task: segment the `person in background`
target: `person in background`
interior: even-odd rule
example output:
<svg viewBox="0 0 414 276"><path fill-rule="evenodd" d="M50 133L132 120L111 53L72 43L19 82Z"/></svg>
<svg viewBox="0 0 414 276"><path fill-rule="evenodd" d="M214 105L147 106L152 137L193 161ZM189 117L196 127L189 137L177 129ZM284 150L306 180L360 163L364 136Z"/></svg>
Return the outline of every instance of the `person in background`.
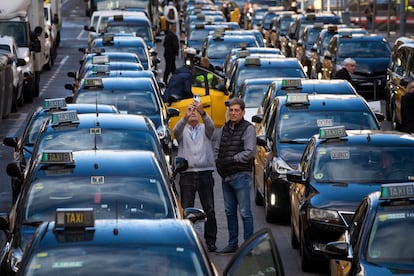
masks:
<svg viewBox="0 0 414 276"><path fill-rule="evenodd" d="M176 34L176 28L175 24L170 24L166 32L163 45L164 47L165 69L163 79L164 83L168 82L169 75L174 73L176 69L176 57L178 56L179 52L179 42L178 38Z"/></svg>
<svg viewBox="0 0 414 276"><path fill-rule="evenodd" d="M214 204L214 183L213 172L215 168L213 151L212 146L212 139L215 128L213 121L204 110L201 102L195 100L188 106L185 114L174 127L173 131L178 143L178 149L177 156L185 158L188 162L188 169L180 174L179 182L181 203L183 208L194 207L194 203L196 192L198 193L202 207L206 214L207 218L204 231L204 236L208 251L213 253L217 250L216 245L217 225ZM204 122L200 123L200 118Z"/></svg>
<svg viewBox="0 0 414 276"><path fill-rule="evenodd" d="M402 96L401 103L401 131L409 133L414 133L414 80L407 84L406 91L406 93Z"/></svg>
<svg viewBox="0 0 414 276"><path fill-rule="evenodd" d="M343 67L335 73L332 79L342 79L346 80L352 84L352 80L351 75L352 74L355 72L356 65L356 61L354 59L350 58L346 58L343 62Z"/></svg>
<svg viewBox="0 0 414 276"><path fill-rule="evenodd" d="M234 253L238 248L238 208L243 221L244 237L246 241L253 233L253 216L251 210L251 206L252 172L254 156L256 148L256 134L255 127L249 122L244 119L245 111L245 104L243 100L239 98L231 98L228 103L228 107L229 119L219 131L217 137L219 137L215 147L216 159L216 167L218 172L222 179L222 184L224 203L229 235L228 245L216 253L223 254Z"/></svg>
<svg viewBox="0 0 414 276"><path fill-rule="evenodd" d="M374 8L375 10L374 4L374 0L369 0L369 2L365 8L364 11L365 16L366 14L367 28L369 30L371 30L373 25L374 13Z"/></svg>
<svg viewBox="0 0 414 276"><path fill-rule="evenodd" d="M183 66L175 70L170 79L165 89L164 96L164 101L168 103L175 101L173 100L178 100L185 99L193 97L192 90L192 81L193 77L190 66L184 64Z"/></svg>

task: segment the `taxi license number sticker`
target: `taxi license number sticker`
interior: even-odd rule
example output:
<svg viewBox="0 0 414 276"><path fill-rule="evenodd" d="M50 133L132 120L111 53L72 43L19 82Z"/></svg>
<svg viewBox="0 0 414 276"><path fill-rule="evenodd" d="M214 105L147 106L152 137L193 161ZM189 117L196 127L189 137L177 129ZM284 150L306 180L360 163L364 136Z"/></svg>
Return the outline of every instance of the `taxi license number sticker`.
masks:
<svg viewBox="0 0 414 276"><path fill-rule="evenodd" d="M392 220L399 219L397 220L406 219L414 218L414 213L410 212L408 213L399 213L383 214L379 216L379 221L383 222L388 220Z"/></svg>
<svg viewBox="0 0 414 276"><path fill-rule="evenodd" d="M349 151L332 151L331 153L330 151L330 156L332 160L343 160L350 159L350 155Z"/></svg>
<svg viewBox="0 0 414 276"><path fill-rule="evenodd" d="M100 128L90 128L90 134L95 135L101 135L102 133L102 129Z"/></svg>
<svg viewBox="0 0 414 276"><path fill-rule="evenodd" d="M91 176L91 184L104 184L105 180L104 182L104 176Z"/></svg>
<svg viewBox="0 0 414 276"><path fill-rule="evenodd" d="M46 252L40 252L36 254L36 257L41 258L47 257L48 255L48 253Z"/></svg>
<svg viewBox="0 0 414 276"><path fill-rule="evenodd" d="M44 189L44 185L41 183L37 183L36 185L35 183L34 190L43 190Z"/></svg>
<svg viewBox="0 0 414 276"><path fill-rule="evenodd" d="M81 261L73 261L69 262L57 262L53 263L52 268L76 268L83 267L83 262Z"/></svg>
<svg viewBox="0 0 414 276"><path fill-rule="evenodd" d="M320 127L326 127L333 126L334 124L334 123L333 119L317 119L317 126Z"/></svg>
<svg viewBox="0 0 414 276"><path fill-rule="evenodd" d="M288 114L284 114L282 118L284 120L285 120L289 119L289 115Z"/></svg>

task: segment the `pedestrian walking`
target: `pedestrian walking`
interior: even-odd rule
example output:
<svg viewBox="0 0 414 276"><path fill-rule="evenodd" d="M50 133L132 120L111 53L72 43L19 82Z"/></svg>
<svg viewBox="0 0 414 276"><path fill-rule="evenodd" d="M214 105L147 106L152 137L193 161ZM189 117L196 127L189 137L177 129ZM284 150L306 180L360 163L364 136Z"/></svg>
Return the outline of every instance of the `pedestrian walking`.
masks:
<svg viewBox="0 0 414 276"><path fill-rule="evenodd" d="M352 74L355 72L356 65L356 61L354 59L350 58L346 58L343 62L342 68L336 72L332 78L333 79L342 79L346 80L352 84L352 80L351 75Z"/></svg>
<svg viewBox="0 0 414 276"><path fill-rule="evenodd" d="M176 28L175 24L170 24L166 32L163 45L164 47L165 69L163 79L164 83L167 83L170 74L173 74L176 69L176 65L175 63L177 55L178 57L179 51L179 42L178 38L176 34Z"/></svg>
<svg viewBox="0 0 414 276"><path fill-rule="evenodd" d="M367 29L370 30L372 29L374 16L374 8L375 10L374 4L374 0L370 0L366 7L365 6L364 12L366 16L367 24Z"/></svg>
<svg viewBox="0 0 414 276"><path fill-rule="evenodd" d="M229 119L219 131L219 138L215 147L215 153L217 154L216 165L217 170L222 179L222 184L223 196L229 236L228 245L218 252L220 254L226 254L235 252L238 248L238 209L240 210L240 214L243 222L244 236L245 241L253 234L253 218L251 210L251 203L252 173L253 163L256 146L256 132L254 126L249 122L244 119L245 111L245 104L243 100L239 98L231 98L228 103L228 107Z"/></svg>
<svg viewBox="0 0 414 276"><path fill-rule="evenodd" d="M203 209L208 219L205 223L204 236L208 251L211 252L216 252L216 244L217 226L214 203L214 183L213 172L215 168L212 144L212 138L215 128L213 121L204 110L201 102L195 100L187 108L185 115L180 119L174 127L173 131L178 143L178 147L177 156L184 157L188 162L188 169L180 174L179 184L180 188L180 199L183 208L194 207L195 196L197 191ZM201 118L203 123L199 123Z"/></svg>
<svg viewBox="0 0 414 276"><path fill-rule="evenodd" d="M401 103L401 130L404 132L410 133L414 133L414 81L412 81L407 84L406 91L406 93L402 96Z"/></svg>

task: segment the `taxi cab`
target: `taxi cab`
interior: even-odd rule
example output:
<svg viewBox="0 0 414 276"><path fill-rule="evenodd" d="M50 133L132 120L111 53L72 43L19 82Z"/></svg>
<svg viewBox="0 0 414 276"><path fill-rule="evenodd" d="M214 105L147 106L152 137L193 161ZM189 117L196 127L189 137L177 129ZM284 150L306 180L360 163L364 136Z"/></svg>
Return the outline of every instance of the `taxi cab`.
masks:
<svg viewBox="0 0 414 276"><path fill-rule="evenodd" d="M254 35L224 35L224 33L220 31L216 31L213 35L208 35L205 39L200 51L200 57L208 57L210 62L214 66L223 68L225 59L227 55L231 50L235 48L240 48L242 44L246 47L259 47L257 40Z"/></svg>
<svg viewBox="0 0 414 276"><path fill-rule="evenodd" d="M323 251L329 242L337 241L343 233L353 225L354 216L358 206L364 197L373 192L381 190L381 184L398 183L412 183L414 164L409 161L414 151L414 136L394 131L362 130L347 130L342 126L338 126L320 128L319 134L314 135L307 144L296 170L287 173L287 180L291 183L289 191L291 210L291 246L300 249L300 253L302 270L308 271L321 262L326 263ZM367 238L362 243L370 242ZM378 271L375 275L383 275ZM390 238L395 235L386 235Z"/></svg>
<svg viewBox="0 0 414 276"><path fill-rule="evenodd" d="M161 275L184 276L216 276L220 275L214 264L210 259L193 224L201 222L206 215L199 213L189 220L164 219L156 220L129 220L113 218L104 220L94 218L94 212L87 208L76 209L66 208L58 208L56 212L56 221L46 222L40 225L23 256L22 261L16 266L23 275L89 275L94 274L105 275ZM235 254L233 259L228 263L223 275L255 275L270 269L273 276L283 276L284 272L277 247L271 233L268 229L261 229L252 236ZM102 266L103 259L106 265Z"/></svg>
<svg viewBox="0 0 414 276"><path fill-rule="evenodd" d="M105 49L105 52L121 52L134 53L138 55L139 59L143 65L145 70L156 70L157 66L160 62L159 58L157 57L158 53L152 49L149 49L146 42L142 37L123 35L105 34L105 35L97 37L91 42L91 48L101 48Z"/></svg>
<svg viewBox="0 0 414 276"><path fill-rule="evenodd" d="M226 82L226 88L231 97L235 96L239 91L242 83L244 79L259 78L301 78L306 79L307 77L302 65L300 63L296 58L287 58L283 56L262 57L248 56L246 57L237 59L230 74L230 78Z"/></svg>
<svg viewBox="0 0 414 276"><path fill-rule="evenodd" d="M153 121L164 147L166 154L170 154L172 143L171 134L168 126L170 118L179 116L178 109L171 107L167 108L164 103L158 83L155 82L153 77L141 77L137 78L131 77L113 78L90 78L84 79L80 87L75 93L72 99L73 103L91 103L110 104L116 106L121 113L128 114L135 114L148 116Z"/></svg>
<svg viewBox="0 0 414 276"><path fill-rule="evenodd" d="M32 114L28 120L21 136L20 137L12 136L6 136L3 140L3 145L14 148L14 155L13 160L19 164L21 170L24 171L33 151L33 149L37 136L40 127L45 120L52 117L53 112L66 111L75 111L79 114L88 113L119 113L115 106L111 105L93 104L66 104L65 99L63 98L54 98L50 99L45 99L42 106L37 108ZM15 182L19 179L13 178L12 179L13 202L17 197Z"/></svg>
<svg viewBox="0 0 414 276"><path fill-rule="evenodd" d="M174 191L168 174L154 152L141 150L91 150L75 151L59 149L60 150L46 150L39 153L33 161L32 165L24 179L19 197L12 207L8 216L2 216L0 229L6 232L6 242L1 256L6 255L2 267L11 272L15 270L14 266L21 260L21 256L35 231L37 226L46 221L53 221L55 217L55 209L60 208L91 208L94 212L94 216L98 219L126 219L130 220L143 219L184 218L184 214ZM14 173L18 174L20 170L16 169Z"/></svg>
<svg viewBox="0 0 414 276"><path fill-rule="evenodd" d="M199 96L205 112L207 112L212 119L216 127L220 127L224 125L225 121L225 116L227 108L224 103L229 99L229 95L225 91L224 79L223 76L216 72L211 71L201 66L196 65L192 65L191 69L193 77L192 82L192 94ZM181 98L177 95L169 95L166 105L168 107L178 109L180 114L185 114L187 107L193 102L194 98L187 98L185 99ZM171 131L180 118L176 116L169 119L169 124Z"/></svg>
<svg viewBox="0 0 414 276"><path fill-rule="evenodd" d="M324 251L325 255L331 258L330 265L331 275L354 275L363 272L367 275L400 275L399 271L404 271L404 274L414 274L414 241L410 238L411 234L414 229L414 186L412 182L410 183L401 183L383 184L379 191L370 194L364 198L356 210L354 218L349 228L341 237L338 241L328 243Z"/></svg>
<svg viewBox="0 0 414 276"><path fill-rule="evenodd" d="M264 205L266 221L270 222L286 220L289 216L289 183L286 178L286 172L295 169L310 138L319 131L319 127L343 124L349 129L381 129L378 120L366 101L360 96L353 94L349 95L289 93L285 96L276 96L264 113L253 116L252 121L257 124L256 139L258 147L255 155L254 168L255 175L253 182L255 194L255 201L257 205Z"/></svg>

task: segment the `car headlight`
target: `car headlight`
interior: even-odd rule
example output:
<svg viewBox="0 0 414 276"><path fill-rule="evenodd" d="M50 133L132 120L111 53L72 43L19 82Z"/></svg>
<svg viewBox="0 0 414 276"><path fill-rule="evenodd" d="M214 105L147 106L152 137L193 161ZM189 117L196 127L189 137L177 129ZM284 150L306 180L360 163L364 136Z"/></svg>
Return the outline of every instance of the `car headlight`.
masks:
<svg viewBox="0 0 414 276"><path fill-rule="evenodd" d="M23 255L22 251L18 248L15 248L11 250L10 255L10 267L13 272L17 273L19 270L21 265L22 255Z"/></svg>
<svg viewBox="0 0 414 276"><path fill-rule="evenodd" d="M277 172L279 174L285 174L292 169L284 160L279 157L274 157L272 163L272 167L273 171Z"/></svg>
<svg viewBox="0 0 414 276"><path fill-rule="evenodd" d="M24 59L26 63L29 63L30 59L30 56L25 56Z"/></svg>
<svg viewBox="0 0 414 276"><path fill-rule="evenodd" d="M309 219L312 220L319 221L327 223L332 223L339 224L340 222L340 218L338 212L336 211L331 210L314 208L310 208L308 212Z"/></svg>
<svg viewBox="0 0 414 276"><path fill-rule="evenodd" d="M167 136L167 130L165 126L159 126L157 129L157 134L160 140L162 140L166 138Z"/></svg>

